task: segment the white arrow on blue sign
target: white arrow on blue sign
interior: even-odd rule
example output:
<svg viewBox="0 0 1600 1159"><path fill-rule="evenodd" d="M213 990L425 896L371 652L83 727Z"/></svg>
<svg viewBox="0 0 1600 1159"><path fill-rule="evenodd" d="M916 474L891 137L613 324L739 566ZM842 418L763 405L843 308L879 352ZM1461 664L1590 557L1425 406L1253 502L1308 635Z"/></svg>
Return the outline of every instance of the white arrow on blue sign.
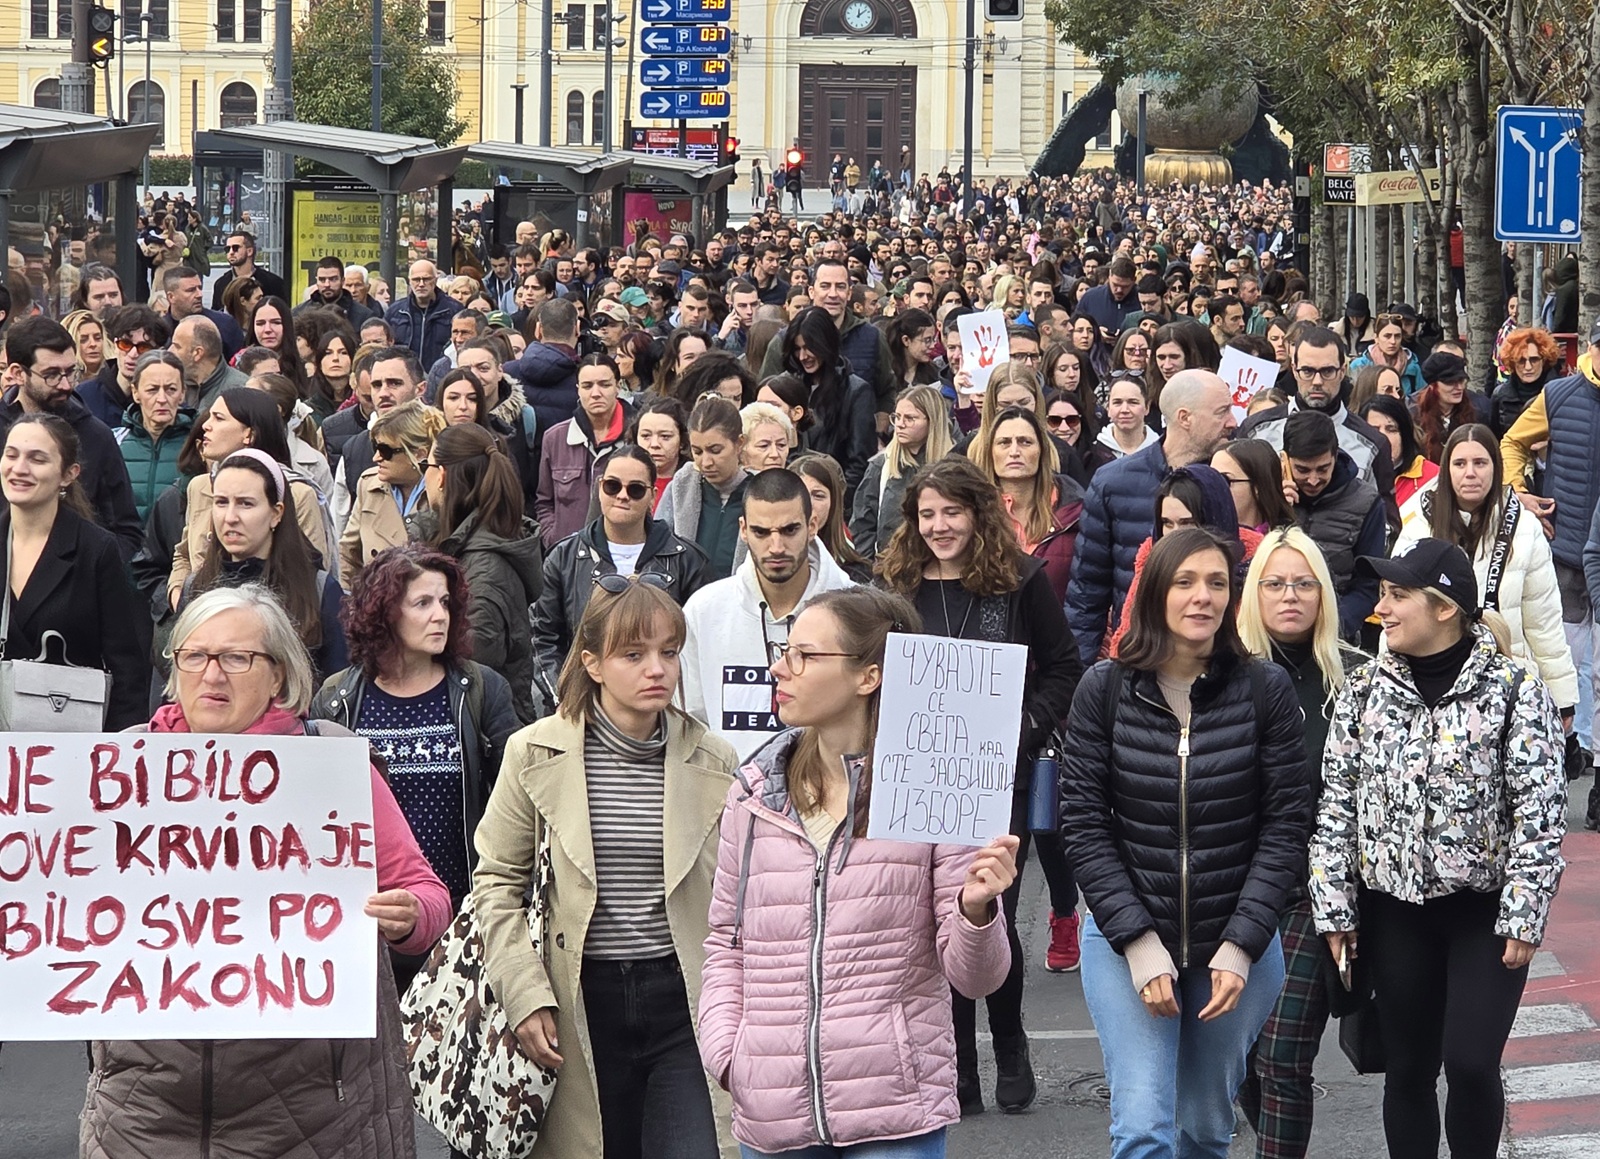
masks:
<svg viewBox="0 0 1600 1159"><path fill-rule="evenodd" d="M641 19L650 23L724 23L730 20L730 0L641 0Z"/></svg>
<svg viewBox="0 0 1600 1159"><path fill-rule="evenodd" d="M640 66L640 80L643 85L654 87L695 87L716 88L728 86L730 79L730 65L725 58L659 58L643 60Z"/></svg>
<svg viewBox="0 0 1600 1159"><path fill-rule="evenodd" d="M1498 240L1558 243L1578 241L1581 198L1581 155L1579 145L1582 122L1581 109L1537 106L1502 106L1498 111L1497 163L1494 234Z"/></svg>
<svg viewBox="0 0 1600 1159"><path fill-rule="evenodd" d="M640 112L643 117L661 119L720 119L729 116L728 92L720 90L666 90L642 92L640 98Z"/></svg>
<svg viewBox="0 0 1600 1159"><path fill-rule="evenodd" d="M648 56L693 56L706 57L727 55L730 48L730 36L728 27L716 25L694 26L667 25L647 28L640 36L640 43Z"/></svg>

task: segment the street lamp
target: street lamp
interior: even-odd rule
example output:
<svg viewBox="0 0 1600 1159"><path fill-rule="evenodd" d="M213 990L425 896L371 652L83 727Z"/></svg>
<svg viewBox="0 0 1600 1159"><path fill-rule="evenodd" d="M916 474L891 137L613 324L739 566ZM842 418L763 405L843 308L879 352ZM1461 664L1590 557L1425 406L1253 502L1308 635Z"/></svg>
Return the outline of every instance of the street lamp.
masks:
<svg viewBox="0 0 1600 1159"><path fill-rule="evenodd" d="M523 143L524 121L524 105L525 93L528 86L527 82L516 82L511 85L514 91L514 141L518 144Z"/></svg>
<svg viewBox="0 0 1600 1159"><path fill-rule="evenodd" d="M625 46L626 38L612 35L612 26L620 26L627 19L625 14L613 15L609 4L600 10L604 13L605 26L603 31L605 52L604 67L604 117L602 139L602 155L609 155L613 148L614 98L613 49Z"/></svg>
<svg viewBox="0 0 1600 1159"><path fill-rule="evenodd" d="M145 60L144 123L150 123L154 119L151 113L152 67L152 40L150 28L152 17L149 8L149 0L146 0L145 7L139 17L145 46ZM147 148L143 165L143 185L147 191L150 184L150 163L149 148Z"/></svg>

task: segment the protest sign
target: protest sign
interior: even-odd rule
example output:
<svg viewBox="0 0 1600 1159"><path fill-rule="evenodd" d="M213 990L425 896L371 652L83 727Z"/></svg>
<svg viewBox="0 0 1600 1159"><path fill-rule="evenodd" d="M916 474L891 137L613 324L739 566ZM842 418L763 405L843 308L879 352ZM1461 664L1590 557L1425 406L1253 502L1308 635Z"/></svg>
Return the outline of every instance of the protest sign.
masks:
<svg viewBox="0 0 1600 1159"><path fill-rule="evenodd" d="M1244 421L1249 403L1258 391L1273 386L1281 369L1277 362L1256 357L1230 346L1223 349L1218 372L1226 384L1232 397L1234 418L1240 423Z"/></svg>
<svg viewBox="0 0 1600 1159"><path fill-rule="evenodd" d="M1003 313L997 309L958 317L958 327L962 351L962 369L970 378L969 393L980 393L985 389L995 368L1009 360L1008 321Z"/></svg>
<svg viewBox="0 0 1600 1159"><path fill-rule="evenodd" d="M279 1038L364 1038L376 1034L377 924L361 912L376 883L371 776L365 739L242 735L12 733L0 741L0 980L7 1040Z"/></svg>
<svg viewBox="0 0 1600 1159"><path fill-rule="evenodd" d="M869 811L868 837L981 846L1008 832L1021 731L1023 693L1028 651L1026 646L893 633L887 639Z"/></svg>

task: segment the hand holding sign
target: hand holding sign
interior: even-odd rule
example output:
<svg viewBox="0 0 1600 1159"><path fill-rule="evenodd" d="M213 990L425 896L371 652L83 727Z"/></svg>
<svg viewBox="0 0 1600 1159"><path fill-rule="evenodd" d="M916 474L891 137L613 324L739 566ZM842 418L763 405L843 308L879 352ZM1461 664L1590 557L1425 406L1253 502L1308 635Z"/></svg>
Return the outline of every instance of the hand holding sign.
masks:
<svg viewBox="0 0 1600 1159"><path fill-rule="evenodd" d="M996 366L1009 361L1009 342L1007 334L1007 320L1000 310L992 310L963 316L957 320L961 342L963 370L970 374L973 391L983 391Z"/></svg>
<svg viewBox="0 0 1600 1159"><path fill-rule="evenodd" d="M994 903L1017 878L1016 855L1020 845L1020 837L1005 834L978 852L970 864L960 900L963 913L973 925L982 926L992 919Z"/></svg>

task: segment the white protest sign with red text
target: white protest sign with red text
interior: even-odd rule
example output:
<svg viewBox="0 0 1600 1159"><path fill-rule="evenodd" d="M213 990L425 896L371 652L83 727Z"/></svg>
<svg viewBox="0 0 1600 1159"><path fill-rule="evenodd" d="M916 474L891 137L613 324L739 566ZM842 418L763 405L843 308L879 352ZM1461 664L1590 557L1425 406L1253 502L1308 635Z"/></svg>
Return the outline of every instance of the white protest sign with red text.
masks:
<svg viewBox="0 0 1600 1159"><path fill-rule="evenodd" d="M12 734L0 740L0 982L7 1040L281 1038L368 1038L376 1034L377 923L362 912L377 886L368 744L363 739L169 733Z"/></svg>
<svg viewBox="0 0 1600 1159"><path fill-rule="evenodd" d="M1257 392L1274 385L1281 368L1277 362L1252 356L1234 347L1223 348L1218 373L1228 387L1232 399L1234 419L1242 424L1246 416L1246 409Z"/></svg>
<svg viewBox="0 0 1600 1159"><path fill-rule="evenodd" d="M962 349L962 369L970 378L970 392L979 393L985 388L996 367L1009 361L1008 319L998 309L958 317L958 328Z"/></svg>

